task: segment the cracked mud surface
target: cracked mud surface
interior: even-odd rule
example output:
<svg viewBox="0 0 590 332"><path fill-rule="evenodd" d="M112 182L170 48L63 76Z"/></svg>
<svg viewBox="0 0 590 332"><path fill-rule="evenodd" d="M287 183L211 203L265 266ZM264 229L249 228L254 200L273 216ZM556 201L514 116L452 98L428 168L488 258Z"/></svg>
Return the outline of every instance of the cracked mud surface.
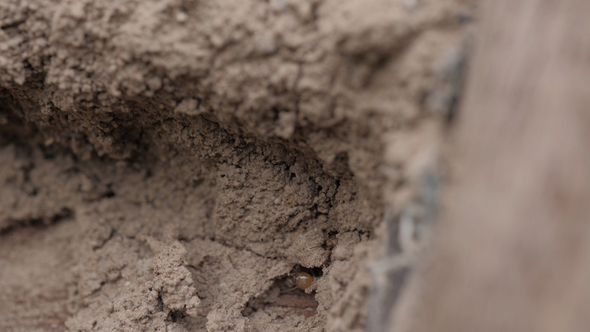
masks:
<svg viewBox="0 0 590 332"><path fill-rule="evenodd" d="M386 253L387 229L383 219L396 220L418 197L426 175L438 172L440 146L456 91L451 76L462 46L474 1L424 1L413 7L401 1L208 1L163 0L153 1L64 1L27 0L0 2L0 331L361 331L366 327L371 283L369 264ZM283 284L296 269L310 269L317 273L313 291L290 290Z"/></svg>

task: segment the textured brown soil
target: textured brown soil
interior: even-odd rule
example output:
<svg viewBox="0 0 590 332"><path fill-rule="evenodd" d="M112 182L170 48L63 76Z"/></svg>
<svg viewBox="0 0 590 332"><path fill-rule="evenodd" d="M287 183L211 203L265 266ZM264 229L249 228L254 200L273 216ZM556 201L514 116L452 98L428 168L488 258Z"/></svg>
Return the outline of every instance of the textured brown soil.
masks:
<svg viewBox="0 0 590 332"><path fill-rule="evenodd" d="M403 219L414 223L431 220L432 190L445 174L439 156L460 84L459 71L474 1L452 0L425 1L351 0L192 1L188 0L98 1L0 0L0 331L360 331L382 321L378 308L394 304L379 300L382 257L411 251L415 242L396 227ZM302 269L315 275L316 282L306 291L288 289L286 278Z"/></svg>

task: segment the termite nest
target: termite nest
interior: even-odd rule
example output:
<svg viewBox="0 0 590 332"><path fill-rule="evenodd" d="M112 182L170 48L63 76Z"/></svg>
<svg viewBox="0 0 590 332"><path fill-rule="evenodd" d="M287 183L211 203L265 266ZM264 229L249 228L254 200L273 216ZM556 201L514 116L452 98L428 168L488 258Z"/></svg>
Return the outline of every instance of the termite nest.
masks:
<svg viewBox="0 0 590 332"><path fill-rule="evenodd" d="M261 310L273 313L283 317L285 316L298 315L308 317L316 315L318 303L315 298L315 293L316 283L322 275L322 268L306 268L299 266L295 266L290 273L280 278L277 278L269 290L260 296L250 301L241 314L245 317L250 316Z"/></svg>

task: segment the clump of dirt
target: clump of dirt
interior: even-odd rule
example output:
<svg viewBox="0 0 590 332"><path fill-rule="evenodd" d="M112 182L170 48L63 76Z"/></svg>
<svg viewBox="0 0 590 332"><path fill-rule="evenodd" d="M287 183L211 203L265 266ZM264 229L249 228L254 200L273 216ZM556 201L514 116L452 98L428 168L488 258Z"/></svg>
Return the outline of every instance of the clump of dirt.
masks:
<svg viewBox="0 0 590 332"><path fill-rule="evenodd" d="M368 314L368 296L377 284L368 267L377 259L408 247L396 240L401 217L420 219L419 207L433 203L423 189L440 179L439 146L459 92L464 39L475 0L420 1L354 0L191 1L187 0L57 2L46 0L23 0L0 3L0 239L0 330L50 331L361 331L367 326ZM286 290L284 283L298 268L316 272L313 290Z"/></svg>

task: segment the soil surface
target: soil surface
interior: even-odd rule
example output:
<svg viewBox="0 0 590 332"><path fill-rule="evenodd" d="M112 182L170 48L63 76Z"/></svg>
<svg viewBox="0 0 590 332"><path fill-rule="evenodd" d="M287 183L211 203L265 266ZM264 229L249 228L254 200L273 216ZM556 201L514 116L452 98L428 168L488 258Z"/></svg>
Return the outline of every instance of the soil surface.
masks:
<svg viewBox="0 0 590 332"><path fill-rule="evenodd" d="M119 0L99 1L5 0L0 2L0 331L280 331L379 331L396 299L391 288L402 284L399 271L391 266L392 257L414 257L436 214L436 191L445 174L440 151L459 96L468 31L473 20L474 0L403 1L379 0L273 0L267 1ZM314 276L314 285L304 291L290 287L292 275L302 270Z"/></svg>

